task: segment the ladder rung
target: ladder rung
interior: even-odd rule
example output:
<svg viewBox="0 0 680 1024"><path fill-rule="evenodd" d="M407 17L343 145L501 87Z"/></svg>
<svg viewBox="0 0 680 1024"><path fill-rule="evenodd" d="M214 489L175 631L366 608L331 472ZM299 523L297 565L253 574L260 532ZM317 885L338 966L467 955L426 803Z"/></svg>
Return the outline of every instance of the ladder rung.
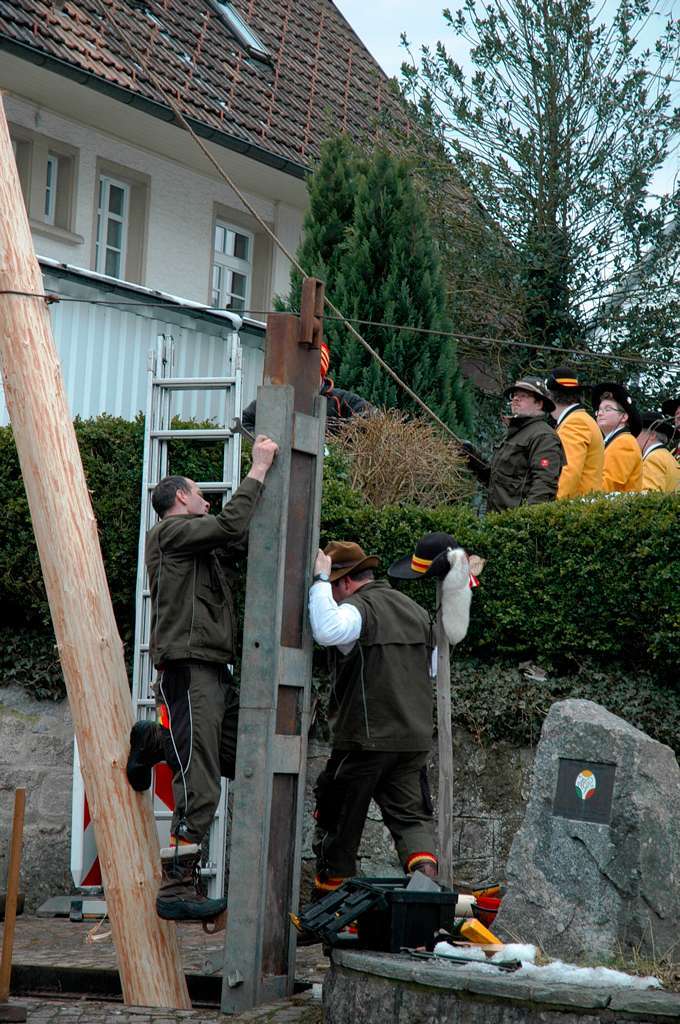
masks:
<svg viewBox="0 0 680 1024"><path fill-rule="evenodd" d="M156 707L156 702L154 698L139 698L136 702L136 706L139 708L152 707Z"/></svg>
<svg viewBox="0 0 680 1024"><path fill-rule="evenodd" d="M214 390L230 388L234 386L236 382L235 377L203 378L159 378L155 377L152 382L155 387L171 390Z"/></svg>
<svg viewBox="0 0 680 1024"><path fill-rule="evenodd" d="M218 492L223 491L229 491L233 490L235 485L233 481L224 481L202 482L198 481L197 484L202 491ZM155 482L147 485L148 490L151 491L158 485ZM145 591L143 596L148 596L149 591Z"/></svg>
<svg viewBox="0 0 680 1024"><path fill-rule="evenodd" d="M233 436L233 432L230 429L223 428L219 429L198 429L194 430L190 429L180 430L154 430L150 431L150 437L154 439L211 440L224 439Z"/></svg>

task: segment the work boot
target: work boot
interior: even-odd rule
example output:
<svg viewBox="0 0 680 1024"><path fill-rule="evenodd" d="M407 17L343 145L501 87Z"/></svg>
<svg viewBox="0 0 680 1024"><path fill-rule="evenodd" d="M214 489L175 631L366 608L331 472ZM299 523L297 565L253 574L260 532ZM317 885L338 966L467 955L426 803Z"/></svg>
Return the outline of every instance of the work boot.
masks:
<svg viewBox="0 0 680 1024"><path fill-rule="evenodd" d="M226 910L227 899L210 899L204 893L200 876L200 847L196 844L185 844L161 849L162 879L157 897L156 908L158 916L166 920L185 921L204 921L213 919Z"/></svg>
<svg viewBox="0 0 680 1024"><path fill-rule="evenodd" d="M148 720L135 722L130 733L130 750L126 767L126 772L129 783L135 791L142 792L149 788L151 784L153 766L165 760L165 755L162 739L162 728L155 722Z"/></svg>

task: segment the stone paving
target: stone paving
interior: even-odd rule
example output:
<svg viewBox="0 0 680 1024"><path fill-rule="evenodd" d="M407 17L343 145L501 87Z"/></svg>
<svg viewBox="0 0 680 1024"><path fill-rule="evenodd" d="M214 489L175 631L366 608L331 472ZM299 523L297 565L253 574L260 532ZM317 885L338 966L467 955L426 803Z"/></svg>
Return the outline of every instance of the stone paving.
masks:
<svg viewBox="0 0 680 1024"><path fill-rule="evenodd" d="M39 918L23 915L17 918L12 961L14 965L54 969L75 968L117 971L117 963L108 922L87 921L74 923L65 918ZM190 1011L127 1007L120 1002L91 999L16 995L11 997L11 1003L26 1007L28 1021L32 1024L158 1024L174 1024L224 1021L225 1017L215 1008L196 1008ZM227 1019L245 1024L322 1024L322 1011L319 999L320 988L328 963L319 945L299 949L296 964L296 981L314 985L313 989ZM199 924L177 925L183 963L187 974L220 977L224 932L217 936L206 935Z"/></svg>

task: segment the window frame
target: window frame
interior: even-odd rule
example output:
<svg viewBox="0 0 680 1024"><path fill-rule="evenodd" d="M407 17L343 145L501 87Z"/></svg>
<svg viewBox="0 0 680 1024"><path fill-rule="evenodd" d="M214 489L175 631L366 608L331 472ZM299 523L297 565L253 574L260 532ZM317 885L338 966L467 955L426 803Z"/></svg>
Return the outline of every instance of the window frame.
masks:
<svg viewBox="0 0 680 1024"><path fill-rule="evenodd" d="M248 311L250 306L253 282L255 236L252 230L231 222L217 213L213 219L211 252L209 302L210 306L227 310L237 315L241 315ZM245 277L245 292L242 309L233 308L224 304L225 293L221 285L219 289L219 302L215 302L214 272L216 267L234 273L238 273ZM244 237L248 239L248 260L244 260L238 257L219 252L216 247L216 236L219 228ZM231 291L229 295L235 298L235 293Z"/></svg>
<svg viewBox="0 0 680 1024"><path fill-rule="evenodd" d="M46 165L45 198L43 208L43 219L45 223L54 226L58 192L59 188L59 166L60 160L59 155L49 151L47 157ZM52 171L50 175L50 168Z"/></svg>
<svg viewBox="0 0 680 1024"><path fill-rule="evenodd" d="M76 202L79 150L69 144L34 131L14 122L9 122L9 129L30 226L35 233L57 238L70 244L80 244L84 239L73 232ZM48 167L51 162L57 173L51 186L52 192L50 210L46 213L45 207Z"/></svg>
<svg viewBox="0 0 680 1024"><path fill-rule="evenodd" d="M106 274L105 269L97 271L97 267L106 267L105 257L98 258L98 241L99 235L98 220L100 209L99 183L103 179L108 179L116 185L127 188L127 219L119 279L131 283L143 285L145 280L149 228L148 224L151 198L151 180L149 175L103 157L97 156L92 191L90 253L90 265L96 272Z"/></svg>
<svg viewBox="0 0 680 1024"><path fill-rule="evenodd" d="M94 266L95 272L121 280L125 280L130 209L130 184L110 174L101 172L97 177L97 217L95 227L95 261ZM110 219L121 224L121 241L120 248L108 244L108 227ZM121 190L123 194L123 209L120 215L113 213L110 209L111 186ZM106 270L107 257L109 250L118 252L118 274L111 274ZM106 197L106 208L102 202L102 192ZM103 237L100 241L100 232L103 232ZM107 210L104 218L103 209Z"/></svg>

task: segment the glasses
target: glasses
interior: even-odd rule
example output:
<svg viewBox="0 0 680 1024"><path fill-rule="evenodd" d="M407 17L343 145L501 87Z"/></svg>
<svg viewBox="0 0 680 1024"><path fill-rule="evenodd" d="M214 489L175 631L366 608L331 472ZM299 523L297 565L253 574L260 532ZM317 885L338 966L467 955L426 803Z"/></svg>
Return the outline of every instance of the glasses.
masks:
<svg viewBox="0 0 680 1024"><path fill-rule="evenodd" d="M618 407L614 406L610 406L600 405L597 410L597 414L601 413L613 413L621 415L624 414L624 411Z"/></svg>

